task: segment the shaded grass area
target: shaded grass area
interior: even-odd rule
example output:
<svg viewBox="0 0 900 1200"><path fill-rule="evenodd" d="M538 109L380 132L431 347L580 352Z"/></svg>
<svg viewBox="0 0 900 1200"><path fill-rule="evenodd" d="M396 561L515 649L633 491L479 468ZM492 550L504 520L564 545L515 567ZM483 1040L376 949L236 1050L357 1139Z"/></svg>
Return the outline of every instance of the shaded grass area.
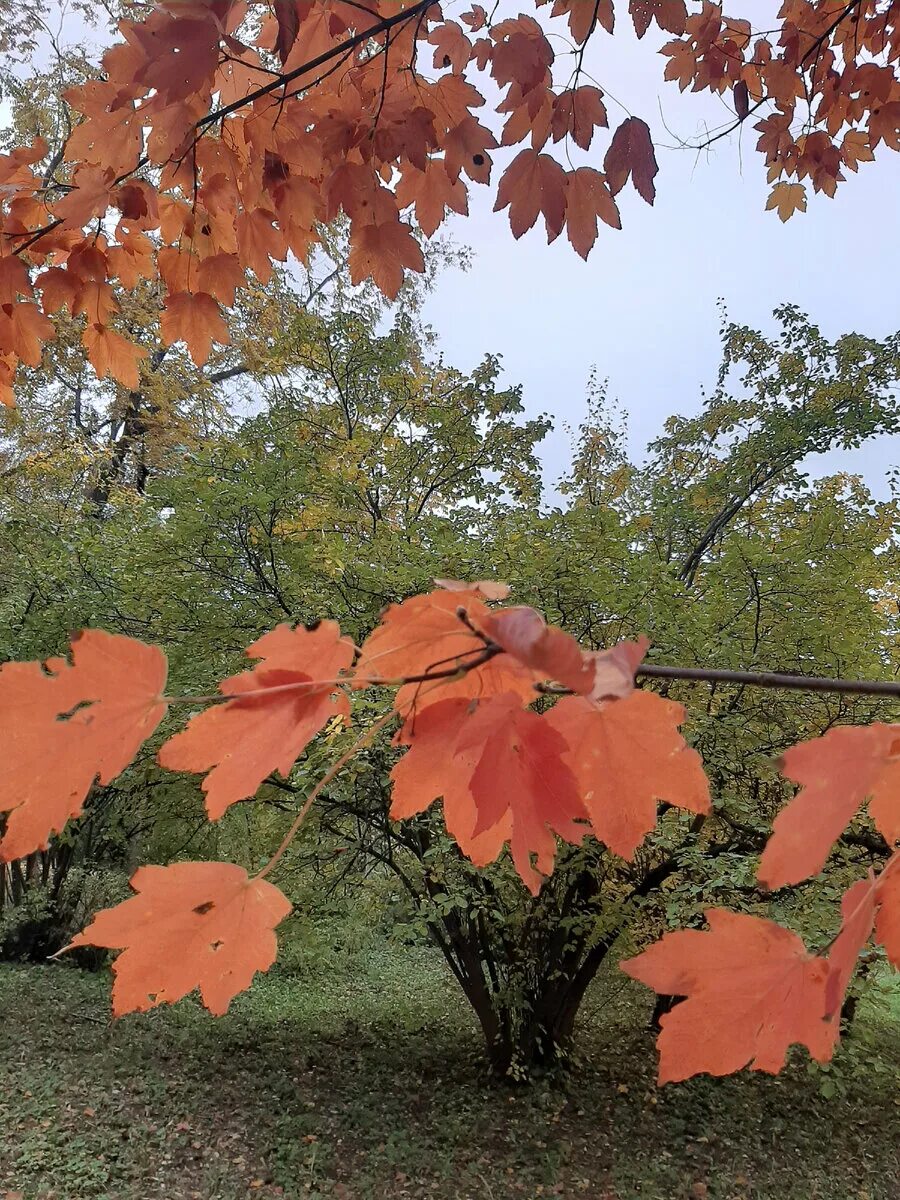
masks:
<svg viewBox="0 0 900 1200"><path fill-rule="evenodd" d="M567 1078L510 1090L485 1078L476 1028L441 964L429 950L376 943L297 974L272 972L215 1021L192 1002L110 1023L108 976L85 974L67 966L0 968L0 1194L79 1200L235 1200L250 1197L448 1200L502 1200L558 1196L605 1200L757 1200L894 1200L900 1193L900 999L869 1000L832 1071L810 1071L801 1052L787 1073L776 1079L751 1074L655 1089L652 1035L646 1031L649 995L614 972L599 981L586 1007L580 1041L581 1060Z"/></svg>

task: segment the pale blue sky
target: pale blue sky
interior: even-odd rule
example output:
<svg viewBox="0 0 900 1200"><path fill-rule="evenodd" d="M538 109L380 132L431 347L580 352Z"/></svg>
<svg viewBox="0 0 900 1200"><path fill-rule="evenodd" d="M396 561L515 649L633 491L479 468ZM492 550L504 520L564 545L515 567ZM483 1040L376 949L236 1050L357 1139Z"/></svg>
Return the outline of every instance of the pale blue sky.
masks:
<svg viewBox="0 0 900 1200"><path fill-rule="evenodd" d="M732 320L774 330L770 311L783 300L799 304L829 337L852 331L880 337L900 328L900 226L896 216L900 185L900 157L882 147L878 159L840 185L835 199L811 195L808 211L783 224L765 208L768 188L750 119L740 138L723 139L704 156L681 149L659 149L656 204L649 208L628 185L621 197L623 231L603 227L587 264L577 256L563 236L548 248L541 223L516 243L505 213L491 213L491 190L473 185L469 219L454 218L444 228L476 255L471 272L445 272L425 308L449 362L467 370L487 351L502 353L508 382L523 384L527 409L575 423L585 412L585 385L593 365L629 414L631 451L638 455L669 413L697 410L702 385L712 385L719 358L717 297L724 298ZM597 46L594 69L606 91L627 100L631 111L647 119L658 141L695 140L723 119L722 101L707 94L680 94L676 85L662 82L663 59L653 54L649 35L640 45L617 31L615 55L607 38ZM830 455L813 470L848 469L863 475L883 495L885 469L900 459L900 438L884 438L855 452ZM549 481L566 461L568 441L560 430L544 447ZM624 113L608 100L611 125ZM511 154L497 152L494 163L505 164Z"/></svg>

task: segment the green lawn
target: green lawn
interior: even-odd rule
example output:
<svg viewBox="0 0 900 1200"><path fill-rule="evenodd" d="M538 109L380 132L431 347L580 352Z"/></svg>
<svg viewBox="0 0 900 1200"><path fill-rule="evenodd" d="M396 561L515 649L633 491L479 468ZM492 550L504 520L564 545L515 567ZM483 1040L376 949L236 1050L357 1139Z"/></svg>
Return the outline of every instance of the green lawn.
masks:
<svg viewBox="0 0 900 1200"><path fill-rule="evenodd" d="M108 1020L108 976L86 974L67 966L1 968L0 1197L117 1200L234 1200L239 1197L334 1197L340 1200L583 1197L587 1200L725 1200L896 1200L900 1193L900 1001L891 1022L885 1004L868 1003L832 1072L808 1072L802 1053L786 1076L701 1080L657 1091L653 1083L655 1060L643 990L614 973L597 983L582 1024L582 1064L563 1082L509 1090L485 1079L473 1022L431 951L375 944L300 973L273 972L216 1021L191 1002L113 1023Z"/></svg>

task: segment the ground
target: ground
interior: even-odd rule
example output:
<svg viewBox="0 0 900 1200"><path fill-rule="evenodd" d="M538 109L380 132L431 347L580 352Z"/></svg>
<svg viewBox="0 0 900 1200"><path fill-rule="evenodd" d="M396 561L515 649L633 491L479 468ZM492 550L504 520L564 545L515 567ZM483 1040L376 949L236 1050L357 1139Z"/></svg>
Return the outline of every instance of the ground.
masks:
<svg viewBox="0 0 900 1200"><path fill-rule="evenodd" d="M326 1197L345 1200L529 1200L555 1196L603 1200L897 1200L900 1182L900 994L868 1000L832 1071L810 1070L801 1052L783 1077L742 1076L720 1081L701 1079L659 1090L654 1085L655 1058L645 991L613 972L598 982L586 1009L579 1042L581 1061L566 1079L509 1089L487 1081L473 1020L430 950L375 942L261 978L224 1018L212 1020L193 1000L113 1023L109 1019L109 977L64 966L0 966L0 1200L221 1200Z"/></svg>

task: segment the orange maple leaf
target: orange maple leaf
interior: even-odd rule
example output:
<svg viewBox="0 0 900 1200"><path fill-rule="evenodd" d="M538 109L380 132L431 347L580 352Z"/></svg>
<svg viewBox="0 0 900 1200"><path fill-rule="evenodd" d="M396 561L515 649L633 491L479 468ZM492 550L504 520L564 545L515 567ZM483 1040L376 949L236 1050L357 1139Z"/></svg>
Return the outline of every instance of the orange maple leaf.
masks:
<svg viewBox="0 0 900 1200"><path fill-rule="evenodd" d="M167 345L184 340L196 365L201 366L206 363L214 342L224 345L230 344L230 336L218 303L210 294L202 292L192 294L182 291L168 296L161 318L161 332L163 340Z"/></svg>
<svg viewBox="0 0 900 1200"><path fill-rule="evenodd" d="M193 716L184 731L176 734L161 747L158 760L165 769L207 773L202 785L209 819L218 820L232 804L253 796L267 776L277 770L286 778L300 753L333 716L349 719L349 703L335 681L351 664L354 653L352 641L341 636L338 624L327 620L313 629L280 625L246 648L246 656L261 660L254 668L220 682L219 691L233 699Z"/></svg>
<svg viewBox="0 0 900 1200"><path fill-rule="evenodd" d="M859 881L853 885L844 894L841 907L842 919L841 929L834 941L828 956L829 971L826 986L826 1018L831 1019L839 1015L848 984L855 970L859 953L872 934L877 908L876 878L870 873L869 878Z"/></svg>
<svg viewBox="0 0 900 1200"><path fill-rule="evenodd" d="M44 662L7 663L0 668L0 727L4 730L3 769L0 773L0 810L9 813L0 847L0 859L17 859L47 845L50 835L80 813L87 793L96 780L107 785L130 763L142 743L154 732L167 708L162 694L166 678L166 658L159 649L126 637L89 629L72 642L72 661L54 657Z"/></svg>
<svg viewBox="0 0 900 1200"><path fill-rule="evenodd" d="M268 970L277 955L274 927L290 913L292 906L285 896L267 880L251 879L240 866L215 862L180 862L166 867L142 866L130 881L136 895L115 907L99 912L91 924L74 938L66 949L89 945L122 950L113 965L113 1011L116 1016L148 1010L164 1003L174 1003L199 987L204 1006L215 1015L225 1014L233 997L249 987L256 972Z"/></svg>
<svg viewBox="0 0 900 1200"><path fill-rule="evenodd" d="M766 204L766 210L776 210L781 221L786 222L796 211L805 212L807 208L807 199L806 190L803 184L781 181L774 186Z"/></svg>
<svg viewBox="0 0 900 1200"><path fill-rule="evenodd" d="M596 837L619 855L629 860L656 824L658 800L701 814L710 812L709 787L699 754L687 746L677 729L686 716L683 706L650 692L635 691L623 699L611 701L598 706L580 697L565 697L545 716L548 723L561 734L567 745L563 760L576 777Z"/></svg>
<svg viewBox="0 0 900 1200"><path fill-rule="evenodd" d="M505 653L486 657L487 646L481 630L491 614L476 589L465 591L443 589L390 606L378 626L363 644L355 675L355 687L413 677L417 680L400 686L394 701L395 709L405 715L413 705L420 711L424 706L451 697L480 698L512 691L526 704L538 697L533 685L539 677ZM437 676L433 681L420 681L419 677L430 674Z"/></svg>
<svg viewBox="0 0 900 1200"><path fill-rule="evenodd" d="M637 36L641 39L646 33L652 21L656 21L660 29L679 35L684 34L687 20L687 12L685 0L629 0L629 10Z"/></svg>
<svg viewBox="0 0 900 1200"><path fill-rule="evenodd" d="M43 343L55 337L55 330L53 324L33 303L23 301L11 303L0 304L0 351L15 355L29 366L38 367L41 361Z"/></svg>
<svg viewBox="0 0 900 1200"><path fill-rule="evenodd" d="M789 1046L801 1042L818 1062L830 1061L838 1032L834 1024L825 1020L825 989L829 963L808 953L800 937L770 920L711 908L706 913L708 931L684 930L670 933L639 955L620 963L624 972L660 993L688 997L661 1018L659 1083L679 1081L701 1073L724 1076L746 1067L775 1074L783 1068Z"/></svg>
<svg viewBox="0 0 900 1200"><path fill-rule="evenodd" d="M115 173L110 167L83 165L75 172L72 189L53 207L54 215L61 220L63 229L81 229L94 217L103 216L111 205L113 192L116 186Z"/></svg>
<svg viewBox="0 0 900 1200"><path fill-rule="evenodd" d="M494 207L495 213L509 206L510 227L515 238L519 238L534 225L539 214L543 214L548 237L550 241L559 235L564 225L566 206L566 174L561 165L548 155L538 153L531 148L521 151L509 165L501 178Z"/></svg>
<svg viewBox="0 0 900 1200"><path fill-rule="evenodd" d="M878 878L877 887L878 910L876 915L875 932L877 940L884 945L889 961L900 970L900 852L893 855Z"/></svg>
<svg viewBox="0 0 900 1200"><path fill-rule="evenodd" d="M758 878L765 887L773 889L800 882L822 869L834 843L869 796L868 813L889 844L900 841L900 727L875 723L867 727L839 727L829 730L824 736L793 746L781 758L781 769L786 778L802 786L799 792L774 821L773 831L760 860Z"/></svg>
<svg viewBox="0 0 900 1200"><path fill-rule="evenodd" d="M589 167L582 167L566 174L566 221L567 235L570 243L579 255L586 260L596 240L598 229L598 217L613 228L621 229L621 219L616 203L602 174Z"/></svg>
<svg viewBox="0 0 900 1200"><path fill-rule="evenodd" d="M138 346L107 326L95 323L87 326L82 338L88 357L98 377L109 375L131 391L136 390L139 385L139 362L149 354L145 348Z"/></svg>
<svg viewBox="0 0 900 1200"><path fill-rule="evenodd" d="M377 224L351 223L349 263L351 280L355 285L370 277L387 298L395 299L402 285L404 268L419 272L424 271L424 259L420 245L416 240L409 225L395 220L390 220Z"/></svg>
<svg viewBox="0 0 900 1200"><path fill-rule="evenodd" d="M464 852L484 852L495 831L494 852L508 839L516 870L528 888L536 895L546 875L551 874L556 851L555 835L578 844L587 832L586 814L575 779L563 760L565 740L539 715L523 707L519 696L508 693L481 701L443 700L407 721L397 742L411 748L392 772L395 791L392 812L397 815L422 811L442 795L445 800L445 819Z"/></svg>

